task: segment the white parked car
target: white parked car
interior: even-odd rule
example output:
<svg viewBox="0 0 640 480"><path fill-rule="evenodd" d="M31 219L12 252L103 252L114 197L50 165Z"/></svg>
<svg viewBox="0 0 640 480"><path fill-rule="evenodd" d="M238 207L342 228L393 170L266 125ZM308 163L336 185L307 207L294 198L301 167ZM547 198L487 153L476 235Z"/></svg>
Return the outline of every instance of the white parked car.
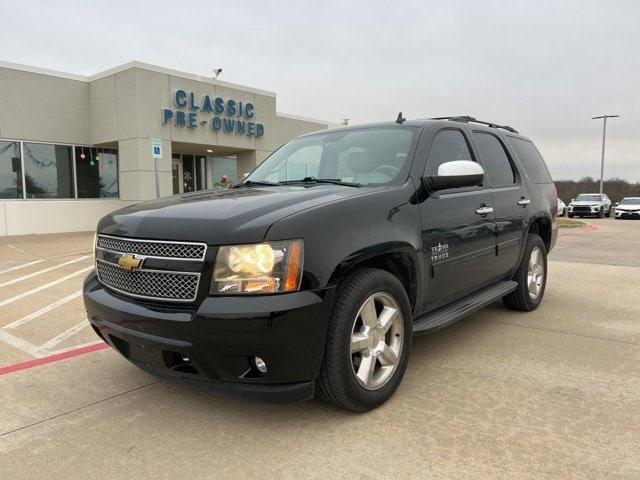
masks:
<svg viewBox="0 0 640 480"><path fill-rule="evenodd" d="M557 215L561 217L563 217L566 215L567 209L565 202L561 199L557 197Z"/></svg>
<svg viewBox="0 0 640 480"><path fill-rule="evenodd" d="M626 218L640 218L640 197L624 197L620 202L616 204L615 209L615 219Z"/></svg>
<svg viewBox="0 0 640 480"><path fill-rule="evenodd" d="M575 216L597 216L599 219L605 216L610 217L612 212L611 207L612 209L611 201L606 194L592 193L581 194L571 201L568 207L568 217L572 218Z"/></svg>

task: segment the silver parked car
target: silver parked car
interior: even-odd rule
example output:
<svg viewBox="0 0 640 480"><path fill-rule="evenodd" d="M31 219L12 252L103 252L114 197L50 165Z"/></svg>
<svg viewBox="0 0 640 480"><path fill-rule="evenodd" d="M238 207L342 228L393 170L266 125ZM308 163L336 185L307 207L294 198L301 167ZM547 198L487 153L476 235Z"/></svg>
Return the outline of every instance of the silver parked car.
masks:
<svg viewBox="0 0 640 480"><path fill-rule="evenodd" d="M606 194L592 193L581 194L570 202L568 209L568 217L572 218L575 216L597 216L599 219L605 216L610 217L612 212L612 202Z"/></svg>
<svg viewBox="0 0 640 480"><path fill-rule="evenodd" d="M615 205L615 219L628 218L640 218L640 197L624 197L620 202Z"/></svg>

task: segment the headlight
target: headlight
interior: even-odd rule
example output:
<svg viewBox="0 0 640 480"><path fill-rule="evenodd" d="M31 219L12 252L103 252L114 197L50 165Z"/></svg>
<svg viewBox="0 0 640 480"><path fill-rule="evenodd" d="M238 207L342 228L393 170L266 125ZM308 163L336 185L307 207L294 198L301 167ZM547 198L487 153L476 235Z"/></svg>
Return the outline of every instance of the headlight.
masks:
<svg viewBox="0 0 640 480"><path fill-rule="evenodd" d="M290 240L257 244L224 246L219 248L216 257L210 291L211 295L265 294L291 292L298 290L300 286L303 262L303 240Z"/></svg>

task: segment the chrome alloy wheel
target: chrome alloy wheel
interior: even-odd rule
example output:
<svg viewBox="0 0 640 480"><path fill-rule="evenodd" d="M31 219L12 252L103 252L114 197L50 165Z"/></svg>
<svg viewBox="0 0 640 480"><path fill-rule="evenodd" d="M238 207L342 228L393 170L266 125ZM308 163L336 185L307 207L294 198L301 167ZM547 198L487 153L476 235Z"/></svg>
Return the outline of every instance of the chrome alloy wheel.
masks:
<svg viewBox="0 0 640 480"><path fill-rule="evenodd" d="M545 280L544 263L543 253L540 248L536 247L531 250L527 274L527 278L528 292L531 299L536 300L540 294Z"/></svg>
<svg viewBox="0 0 640 480"><path fill-rule="evenodd" d="M404 321L401 309L397 301L389 294L382 292L378 292L366 299L359 309L353 323L351 338L351 362L352 370L359 384L367 390L376 390L384 386L392 377L400 361L404 338Z"/></svg>

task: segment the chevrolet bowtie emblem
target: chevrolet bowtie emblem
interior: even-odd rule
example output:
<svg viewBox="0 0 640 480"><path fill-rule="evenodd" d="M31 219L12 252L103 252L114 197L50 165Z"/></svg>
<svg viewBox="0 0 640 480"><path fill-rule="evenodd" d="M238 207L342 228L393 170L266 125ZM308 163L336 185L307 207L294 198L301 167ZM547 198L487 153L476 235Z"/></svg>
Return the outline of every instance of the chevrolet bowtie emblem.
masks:
<svg viewBox="0 0 640 480"><path fill-rule="evenodd" d="M134 270L140 267L142 260L137 258L132 254L126 254L121 256L118 260L118 265L125 270L130 271Z"/></svg>

